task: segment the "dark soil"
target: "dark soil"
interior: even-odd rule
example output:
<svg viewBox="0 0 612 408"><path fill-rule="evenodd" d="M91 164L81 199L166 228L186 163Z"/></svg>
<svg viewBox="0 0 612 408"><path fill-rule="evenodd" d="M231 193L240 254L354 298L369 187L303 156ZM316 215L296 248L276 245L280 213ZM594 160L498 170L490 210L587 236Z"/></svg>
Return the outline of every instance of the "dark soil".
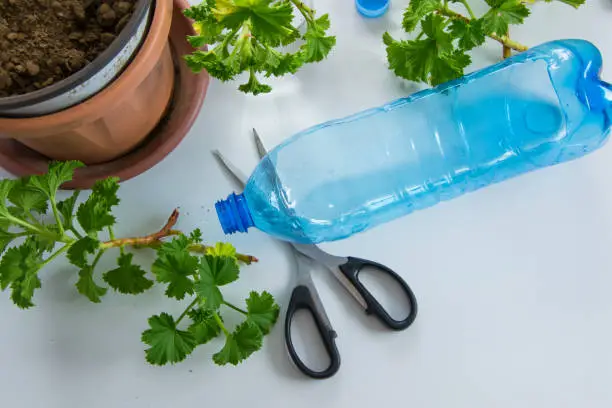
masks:
<svg viewBox="0 0 612 408"><path fill-rule="evenodd" d="M0 0L0 98L28 93L43 88L68 77L81 69L91 62L111 44L130 19L136 0Z"/></svg>

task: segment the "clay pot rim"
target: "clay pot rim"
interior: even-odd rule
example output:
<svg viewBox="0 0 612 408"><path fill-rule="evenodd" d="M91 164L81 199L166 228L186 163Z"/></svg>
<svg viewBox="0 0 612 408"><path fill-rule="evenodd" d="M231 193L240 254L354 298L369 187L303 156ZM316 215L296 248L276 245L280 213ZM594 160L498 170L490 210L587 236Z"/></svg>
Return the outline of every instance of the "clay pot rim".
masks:
<svg viewBox="0 0 612 408"><path fill-rule="evenodd" d="M145 1L152 1L153 16L148 31L144 40L132 61L128 64L123 72L110 84L94 96L76 105L61 111L36 117L20 118L0 118L0 129L9 130L30 131L45 126L59 126L63 124L67 124L84 117L89 117L92 122L101 116L90 112L95 111L102 112L130 93L145 79L141 72L149 61L156 61L164 50L164 46L167 41L171 23L172 5L172 0L141 0Z"/></svg>
<svg viewBox="0 0 612 408"><path fill-rule="evenodd" d="M54 84L39 90L25 94L0 98L0 111L17 109L49 100L64 93L88 80L107 66L112 59L124 48L130 39L136 32L149 7L153 10L156 0L138 0L130 19L117 38L87 66L66 78Z"/></svg>

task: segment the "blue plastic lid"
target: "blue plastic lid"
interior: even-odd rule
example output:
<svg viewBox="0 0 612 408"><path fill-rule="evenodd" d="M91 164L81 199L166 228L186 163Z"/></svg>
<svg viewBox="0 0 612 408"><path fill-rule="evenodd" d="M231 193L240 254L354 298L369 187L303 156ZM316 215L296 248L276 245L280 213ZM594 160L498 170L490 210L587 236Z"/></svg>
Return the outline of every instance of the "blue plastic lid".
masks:
<svg viewBox="0 0 612 408"><path fill-rule="evenodd" d="M363 16L372 18L374 17L378 17L384 14L389 8L390 0L355 0L356 7L360 14L364 15Z"/></svg>
<svg viewBox="0 0 612 408"><path fill-rule="evenodd" d="M215 206L218 218L225 234L232 234L236 232L247 232L248 229L254 225L246 200L243 194L237 194L232 193L227 199L218 201Z"/></svg>

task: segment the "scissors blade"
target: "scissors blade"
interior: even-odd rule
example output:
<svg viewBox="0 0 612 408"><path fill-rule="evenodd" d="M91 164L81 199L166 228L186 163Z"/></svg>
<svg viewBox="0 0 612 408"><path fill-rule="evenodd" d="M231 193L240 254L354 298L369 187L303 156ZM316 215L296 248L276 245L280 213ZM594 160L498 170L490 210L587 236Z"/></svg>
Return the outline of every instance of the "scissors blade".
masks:
<svg viewBox="0 0 612 408"><path fill-rule="evenodd" d="M324 251L316 245L310 244L303 244L291 243L291 244L295 250L309 258L317 261L326 267L335 277L355 300L366 310L368 306L366 301L356 288L341 272L339 266L345 264L349 261L347 257L343 257L332 255Z"/></svg>
<svg viewBox="0 0 612 408"><path fill-rule="evenodd" d="M243 187L245 186L248 179L245 174L229 161L226 157L222 155L220 151L214 149L213 154L222 166L233 178L237 183Z"/></svg>
<svg viewBox="0 0 612 408"><path fill-rule="evenodd" d="M252 130L257 150L260 159L262 158L268 153L256 129L254 127Z"/></svg>

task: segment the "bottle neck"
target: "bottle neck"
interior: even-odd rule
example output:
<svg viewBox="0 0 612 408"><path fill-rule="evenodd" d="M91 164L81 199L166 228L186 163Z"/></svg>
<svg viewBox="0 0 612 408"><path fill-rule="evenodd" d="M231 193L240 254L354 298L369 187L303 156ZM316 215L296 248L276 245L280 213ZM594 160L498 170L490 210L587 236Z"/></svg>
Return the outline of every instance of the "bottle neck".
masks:
<svg viewBox="0 0 612 408"><path fill-rule="evenodd" d="M243 194L238 194L231 193L227 199L218 201L215 206L218 218L225 234L232 234L236 232L246 233L249 228L254 226L254 224L246 199Z"/></svg>

